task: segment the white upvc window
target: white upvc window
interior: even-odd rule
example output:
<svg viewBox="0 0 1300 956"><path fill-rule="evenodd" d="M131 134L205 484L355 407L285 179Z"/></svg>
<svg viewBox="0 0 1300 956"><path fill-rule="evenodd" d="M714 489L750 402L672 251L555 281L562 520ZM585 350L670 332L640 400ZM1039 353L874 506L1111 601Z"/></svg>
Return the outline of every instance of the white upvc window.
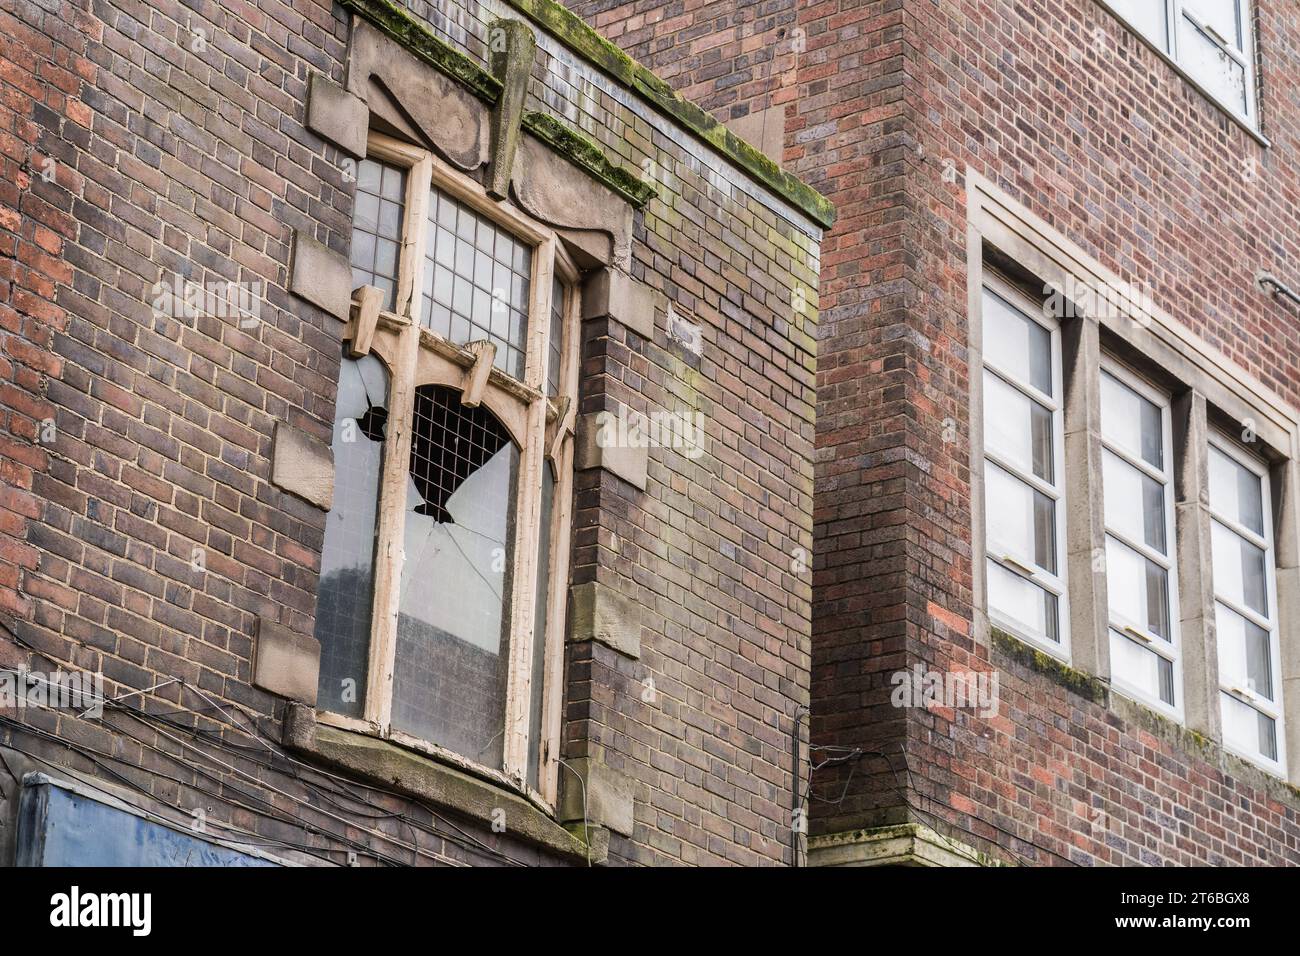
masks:
<svg viewBox="0 0 1300 956"><path fill-rule="evenodd" d="M1225 436L1214 435L1209 447L1209 502L1212 531L1213 577L1223 736L1225 747L1278 773L1285 775L1276 582L1269 474L1267 464Z"/></svg>
<svg viewBox="0 0 1300 956"><path fill-rule="evenodd" d="M1106 0L1107 4L1150 42L1175 62L1211 96L1238 117L1257 127L1252 22L1249 0Z"/></svg>
<svg viewBox="0 0 1300 956"><path fill-rule="evenodd" d="M1062 366L1059 326L1016 292L1000 283L986 285L983 294L983 411L988 614L996 625L1037 644L1059 656L1068 657L1068 617L1065 572L1065 541Z"/></svg>
<svg viewBox="0 0 1300 956"><path fill-rule="evenodd" d="M563 634L569 546L578 361L577 271L551 230L506 202L494 202L476 182L445 166L426 150L372 132L367 159L359 164L351 250L355 301L340 373L334 440L336 491L326 522L316 624L322 654L317 708L326 722L379 735L448 760L553 804L557 790Z"/></svg>
<svg viewBox="0 0 1300 956"><path fill-rule="evenodd" d="M1117 690L1180 719L1182 712L1179 621L1173 493L1172 433L1170 399L1106 356L1100 379L1106 572L1111 680Z"/></svg>

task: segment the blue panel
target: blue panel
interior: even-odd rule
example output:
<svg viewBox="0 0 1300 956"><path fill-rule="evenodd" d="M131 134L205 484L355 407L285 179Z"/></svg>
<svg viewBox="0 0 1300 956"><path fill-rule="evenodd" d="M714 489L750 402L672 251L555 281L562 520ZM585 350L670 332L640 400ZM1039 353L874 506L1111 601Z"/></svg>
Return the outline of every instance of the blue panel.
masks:
<svg viewBox="0 0 1300 956"><path fill-rule="evenodd" d="M18 820L17 865L47 867L75 866L138 867L176 866L187 867L214 867L275 866L274 862L234 850L145 819L69 789L43 774L30 774L24 780Z"/></svg>

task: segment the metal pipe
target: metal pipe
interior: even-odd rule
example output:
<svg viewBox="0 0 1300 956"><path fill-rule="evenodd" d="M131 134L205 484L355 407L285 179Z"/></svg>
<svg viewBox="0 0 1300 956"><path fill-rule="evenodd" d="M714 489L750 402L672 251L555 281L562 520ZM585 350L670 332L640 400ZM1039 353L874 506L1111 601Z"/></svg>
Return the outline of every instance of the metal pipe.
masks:
<svg viewBox="0 0 1300 956"><path fill-rule="evenodd" d="M1270 273L1262 271L1257 277L1257 283L1262 291L1268 292L1275 299L1281 297L1288 299L1296 305L1300 305L1300 295Z"/></svg>
<svg viewBox="0 0 1300 956"><path fill-rule="evenodd" d="M792 867L796 868L800 866L799 841L800 832L799 828L802 823L806 833L807 821L801 818L802 809L800 791L800 731L803 714L810 713L810 708L800 704L795 711L792 735L792 820L791 831Z"/></svg>

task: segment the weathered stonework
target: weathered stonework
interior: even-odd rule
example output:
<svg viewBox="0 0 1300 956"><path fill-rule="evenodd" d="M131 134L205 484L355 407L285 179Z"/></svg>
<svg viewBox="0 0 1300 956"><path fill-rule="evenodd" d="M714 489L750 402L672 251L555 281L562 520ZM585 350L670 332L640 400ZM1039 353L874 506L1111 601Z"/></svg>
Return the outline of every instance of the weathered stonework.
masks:
<svg viewBox="0 0 1300 956"><path fill-rule="evenodd" d="M603 416L608 413L594 413L580 418L577 427L577 445L575 449L575 467L581 470L592 469L601 469L642 491L647 489L649 469L649 446L642 443L620 443L609 436L610 429L603 423L607 421Z"/></svg>
<svg viewBox="0 0 1300 956"><path fill-rule="evenodd" d="M572 586L570 593L570 625L567 639L572 642L596 641L632 659L640 658L640 637L644 614L643 609L608 586L594 581Z"/></svg>
<svg viewBox="0 0 1300 956"><path fill-rule="evenodd" d="M632 779L594 758L578 758L571 762L562 790L558 815L561 820L573 822L585 822L625 836L633 835L635 819L635 796Z"/></svg>
<svg viewBox="0 0 1300 956"><path fill-rule="evenodd" d="M266 619L259 619L255 638L253 664L253 684L273 694L309 705L316 704L319 672L320 646L313 636L297 633Z"/></svg>
<svg viewBox="0 0 1300 956"><path fill-rule="evenodd" d="M272 483L283 490L295 495L326 512L333 505L334 473L333 455L329 445L310 435L283 422L276 422L272 442Z"/></svg>
<svg viewBox="0 0 1300 956"><path fill-rule="evenodd" d="M310 80L309 89L307 124L310 129L333 143L352 157L359 159L365 156L369 116L365 102L321 74L313 74Z"/></svg>
<svg viewBox="0 0 1300 956"><path fill-rule="evenodd" d="M609 318L619 322L645 339L653 339L657 314L666 309L666 300L649 287L638 283L625 273L615 269L599 269L592 272L583 286L582 299L582 315L584 319Z"/></svg>
<svg viewBox="0 0 1300 956"><path fill-rule="evenodd" d="M293 234L292 261L289 285L290 291L341 321L347 321L351 308L351 268L348 259L300 230Z"/></svg>

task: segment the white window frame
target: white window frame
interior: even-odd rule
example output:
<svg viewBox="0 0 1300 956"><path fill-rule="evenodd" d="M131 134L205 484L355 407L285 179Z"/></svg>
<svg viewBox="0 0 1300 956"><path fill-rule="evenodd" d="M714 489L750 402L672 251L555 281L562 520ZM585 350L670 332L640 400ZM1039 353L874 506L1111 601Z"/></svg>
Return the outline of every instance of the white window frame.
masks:
<svg viewBox="0 0 1300 956"><path fill-rule="evenodd" d="M406 169L407 181L394 312L380 310L370 346L388 370L390 414L379 497L371 634L364 715L360 718L324 711L317 712L321 723L383 737L514 789L551 812L557 801L562 702L563 653L572 511L574 431L579 363L579 270L551 230L508 202L492 200L478 183L441 161L429 151L386 135L370 132L367 157ZM520 450L511 603L503 612L511 619L503 768L490 767L392 727L392 700L411 433L416 388L436 384L465 392L477 378L481 402L495 414ZM434 190L441 190L533 248L524 380L518 381L495 367L481 368L479 354L420 324L421 281L425 260L428 201ZM531 692L540 536L541 468L551 467L555 478L550 535L541 727L531 728ZM559 278L565 297L558 396L545 395L553 276ZM538 789L528 782L529 743L540 735ZM354 296L352 319L344 339L356 336L362 301Z"/></svg>
<svg viewBox="0 0 1300 956"><path fill-rule="evenodd" d="M1112 686L1126 695L1181 722L1184 718L1184 701L1177 554L1178 550L1175 521L1175 477L1171 398L1108 354L1102 353L1101 371L1159 407L1161 413L1164 466L1163 473L1108 439L1103 418L1099 429L1103 448L1163 485L1166 556L1105 524L1105 534L1166 569L1169 589L1170 642L1150 633L1136 622L1123 620L1107 605L1107 641L1111 628L1130 638L1136 638L1141 646L1172 663L1175 702L1172 706L1126 681L1116 673L1112 662L1110 677ZM1103 475L1096 478L1102 484L1103 506L1106 492Z"/></svg>
<svg viewBox="0 0 1300 956"><path fill-rule="evenodd" d="M1224 734L1223 745L1225 749L1286 779L1287 775L1280 637L1280 619L1276 582L1275 530L1273 522L1271 477L1269 464L1217 430L1208 434L1208 444L1260 477L1264 536L1259 535L1213 508L1212 497L1207 494L1207 510L1211 518L1251 543L1263 549L1269 615L1267 619L1250 609L1221 596L1216 582L1213 589L1215 605L1222 604L1245 619L1269 631L1270 663L1274 700L1270 701L1243 688L1232 687L1223 683L1219 674L1219 690L1275 720L1278 760L1270 760L1261 754L1241 750L1232 746ZM1212 555L1208 572L1212 580L1214 563Z"/></svg>
<svg viewBox="0 0 1300 956"><path fill-rule="evenodd" d="M1143 2L1160 3L1165 7L1165 41L1162 46L1157 37L1148 36L1121 11L1116 3L1102 0L1106 7L1137 36L1149 44L1201 93L1257 135L1259 127L1255 38L1253 31L1254 18L1251 0L1236 0L1238 25L1242 36L1243 50L1237 50L1228 39L1222 37L1185 5L1184 0L1143 0ZM1244 111L1224 100L1210 89L1180 57L1177 25L1183 19L1189 21L1222 52L1243 67L1246 99Z"/></svg>
<svg viewBox="0 0 1300 956"><path fill-rule="evenodd" d="M984 416L985 397L982 379L985 370L1050 411L1053 431L1053 482L1049 484L1036 476L1025 473L999 456L984 443L981 453L984 468L991 464L1054 499L1056 574L1023 563L1011 555L996 553L989 548L990 536L985 534L985 557L1012 573L1041 587L1056 596L1059 643L1029 631L997 612L984 594L985 607L991 623L1065 661L1070 661L1069 600L1067 576L1066 507L1064 424L1064 382L1060 323L1045 315L1042 307L995 273L986 271L982 288L1049 332L1053 386L1059 395L1046 395L1027 382L1019 382L1011 372L1000 369L988 359L988 349L981 348L980 416ZM986 477L982 480L986 523L988 519L990 493ZM985 339L986 326L984 312L981 307L981 342Z"/></svg>

